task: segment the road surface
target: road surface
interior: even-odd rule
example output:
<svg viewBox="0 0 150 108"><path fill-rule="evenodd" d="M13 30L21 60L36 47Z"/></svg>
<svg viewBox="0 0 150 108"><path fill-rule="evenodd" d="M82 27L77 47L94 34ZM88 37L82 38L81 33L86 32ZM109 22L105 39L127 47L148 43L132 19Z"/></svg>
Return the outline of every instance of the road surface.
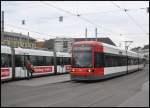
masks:
<svg viewBox="0 0 150 108"><path fill-rule="evenodd" d="M30 107L36 106L41 107L117 107L124 106L139 107L143 106L144 107L148 107L149 105L149 66L147 65L143 70L122 76L109 79L100 81L85 83L87 82L81 82L69 81L69 75L62 75L62 77L67 76L64 81L60 81L61 77L60 75L59 78L58 78L60 82L55 82L54 84L54 78L52 83L50 80L54 76L50 76L45 78L38 78L30 80L31 81L25 80L20 81L5 83L1 84L1 106L6 107L23 107L21 106ZM57 75L56 77L55 75L55 80L57 80Z"/></svg>

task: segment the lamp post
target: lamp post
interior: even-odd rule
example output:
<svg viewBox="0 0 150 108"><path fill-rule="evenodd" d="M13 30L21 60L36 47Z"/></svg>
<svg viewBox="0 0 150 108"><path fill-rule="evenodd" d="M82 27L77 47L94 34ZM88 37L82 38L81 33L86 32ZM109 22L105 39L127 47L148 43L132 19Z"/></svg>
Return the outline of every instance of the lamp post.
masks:
<svg viewBox="0 0 150 108"><path fill-rule="evenodd" d="M124 41L125 43L125 50L129 50L128 49L132 42L133 44L133 41L132 41ZM127 43L130 43L128 46Z"/></svg>
<svg viewBox="0 0 150 108"><path fill-rule="evenodd" d="M95 36L97 42L97 28L95 28Z"/></svg>
<svg viewBox="0 0 150 108"><path fill-rule="evenodd" d="M132 41L124 41L125 43L125 49L126 53L127 65L127 74L128 72L128 58L127 51L129 47L131 44L132 43L134 42ZM128 46L127 43L130 43Z"/></svg>
<svg viewBox="0 0 150 108"><path fill-rule="evenodd" d="M85 39L87 42L87 28L85 28Z"/></svg>
<svg viewBox="0 0 150 108"><path fill-rule="evenodd" d="M53 42L54 47L53 45L54 57L54 73L57 74L57 58L56 47L55 49L56 45L55 44L56 40L54 38L54 44Z"/></svg>
<svg viewBox="0 0 150 108"><path fill-rule="evenodd" d="M4 39L4 11L2 11L2 15L1 24L1 39Z"/></svg>

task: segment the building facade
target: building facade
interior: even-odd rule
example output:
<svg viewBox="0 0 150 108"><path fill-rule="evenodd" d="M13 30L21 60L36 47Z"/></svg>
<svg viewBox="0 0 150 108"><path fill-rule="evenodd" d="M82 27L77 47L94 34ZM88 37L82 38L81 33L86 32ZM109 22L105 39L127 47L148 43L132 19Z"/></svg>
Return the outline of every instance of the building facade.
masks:
<svg viewBox="0 0 150 108"><path fill-rule="evenodd" d="M36 41L36 48L44 48L44 43L46 42L42 41Z"/></svg>
<svg viewBox="0 0 150 108"><path fill-rule="evenodd" d="M56 38L54 39L46 40L44 44L44 47L49 49L50 50L54 50L54 47L56 51L63 52L71 52L72 48L72 44L75 42L88 40L86 41L92 41L97 40L94 38L86 38L88 39L82 38ZM116 46L112 41L110 38L106 37L107 38L97 38L98 43L99 42L101 42Z"/></svg>
<svg viewBox="0 0 150 108"><path fill-rule="evenodd" d="M20 33L8 32L4 32L2 36L1 37L1 45L5 45L13 47L17 47L28 48L36 48L36 40L26 35L24 35Z"/></svg>

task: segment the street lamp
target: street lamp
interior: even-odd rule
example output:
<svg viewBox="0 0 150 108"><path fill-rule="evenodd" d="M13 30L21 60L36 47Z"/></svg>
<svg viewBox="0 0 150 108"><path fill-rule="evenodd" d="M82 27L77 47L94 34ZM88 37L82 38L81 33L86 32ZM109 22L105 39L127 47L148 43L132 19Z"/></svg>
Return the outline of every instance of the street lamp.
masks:
<svg viewBox="0 0 150 108"><path fill-rule="evenodd" d="M132 41L124 41L125 43L125 49L126 53L127 65L127 74L128 72L128 60L127 51L129 47L131 44L132 43L134 42ZM127 43L130 43L128 46Z"/></svg>
<svg viewBox="0 0 150 108"><path fill-rule="evenodd" d="M124 41L125 43L125 50L127 51L129 47L131 44L132 43L134 42L132 41ZM129 45L126 44L129 43Z"/></svg>

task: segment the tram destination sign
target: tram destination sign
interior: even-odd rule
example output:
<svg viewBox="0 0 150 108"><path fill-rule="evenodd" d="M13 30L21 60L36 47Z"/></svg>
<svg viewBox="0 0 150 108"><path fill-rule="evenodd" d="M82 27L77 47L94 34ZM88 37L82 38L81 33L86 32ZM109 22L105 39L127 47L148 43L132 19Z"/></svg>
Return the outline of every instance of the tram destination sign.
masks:
<svg viewBox="0 0 150 108"><path fill-rule="evenodd" d="M76 51L90 51L91 49L91 47L87 46L77 46L79 47L74 47L73 50Z"/></svg>

